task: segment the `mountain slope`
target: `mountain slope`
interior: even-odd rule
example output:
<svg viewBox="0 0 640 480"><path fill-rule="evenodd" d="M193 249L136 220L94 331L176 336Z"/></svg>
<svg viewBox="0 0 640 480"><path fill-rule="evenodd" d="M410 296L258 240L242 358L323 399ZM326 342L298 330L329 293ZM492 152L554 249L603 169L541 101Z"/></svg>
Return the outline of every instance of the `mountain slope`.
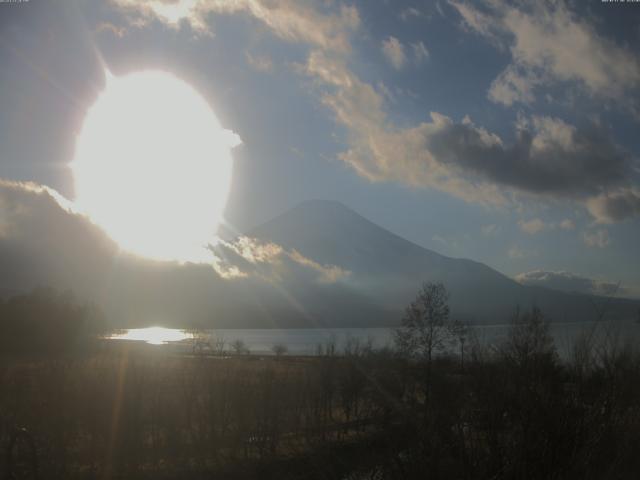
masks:
<svg viewBox="0 0 640 480"><path fill-rule="evenodd" d="M338 202L316 200L305 202L248 232L249 236L279 244L324 264L332 264L351 271L347 284L361 295L374 299L382 307L401 316L402 308L413 298L423 280L443 282L450 293L450 302L453 314L470 321L483 322L504 322L518 306L526 308L533 304L538 305L554 320L585 320L594 318L593 301L601 301L596 298L578 294L570 294L539 288L524 286L483 264L471 260L450 258L414 244L378 226ZM609 312L616 317L631 317L637 306L637 302L616 299L609 307Z"/></svg>

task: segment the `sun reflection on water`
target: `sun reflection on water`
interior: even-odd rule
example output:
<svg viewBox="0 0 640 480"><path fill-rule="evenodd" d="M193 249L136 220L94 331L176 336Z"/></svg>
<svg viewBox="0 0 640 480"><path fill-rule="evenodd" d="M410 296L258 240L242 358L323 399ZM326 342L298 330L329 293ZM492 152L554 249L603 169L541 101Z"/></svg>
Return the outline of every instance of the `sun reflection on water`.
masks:
<svg viewBox="0 0 640 480"><path fill-rule="evenodd" d="M131 329L127 330L123 333L114 334L109 337L111 339L126 340L143 341L149 344L160 345L172 342L176 342L192 338L193 336L182 330L160 327L146 327L148 328Z"/></svg>

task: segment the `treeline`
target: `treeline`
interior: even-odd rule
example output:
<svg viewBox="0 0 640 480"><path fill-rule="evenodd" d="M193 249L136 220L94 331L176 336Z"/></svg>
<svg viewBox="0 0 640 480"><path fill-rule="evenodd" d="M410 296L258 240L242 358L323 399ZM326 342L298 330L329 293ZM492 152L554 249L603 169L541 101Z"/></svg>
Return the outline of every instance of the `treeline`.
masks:
<svg viewBox="0 0 640 480"><path fill-rule="evenodd" d="M5 300L0 297L0 354L15 353L40 353L44 354L68 352L78 348L84 348L91 335L104 331L105 323L103 315L97 307L91 304L80 304L71 291L60 292L52 288L41 287L29 293L15 296Z"/></svg>

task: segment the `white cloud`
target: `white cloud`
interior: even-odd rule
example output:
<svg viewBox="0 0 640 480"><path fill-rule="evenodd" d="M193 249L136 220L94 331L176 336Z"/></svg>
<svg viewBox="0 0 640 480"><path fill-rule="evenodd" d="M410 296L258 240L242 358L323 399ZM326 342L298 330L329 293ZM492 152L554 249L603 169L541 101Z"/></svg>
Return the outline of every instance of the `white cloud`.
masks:
<svg viewBox="0 0 640 480"><path fill-rule="evenodd" d="M419 42L411 44L411 45L416 63L420 64L424 61L429 57L429 51L421 40Z"/></svg>
<svg viewBox="0 0 640 480"><path fill-rule="evenodd" d="M390 36L382 42L382 52L389 63L397 70L402 69L406 63L407 60L403 45L397 38Z"/></svg>
<svg viewBox="0 0 640 480"><path fill-rule="evenodd" d="M501 42L499 39L499 29L497 28L497 24L493 18L485 13L464 2L449 0L449 4L453 6L461 16L463 20L463 27L468 29L468 30L477 32L492 40L496 46L501 46Z"/></svg>
<svg viewBox="0 0 640 480"><path fill-rule="evenodd" d="M526 257L530 255L530 253L517 246L513 245L508 251L507 254L509 258L514 259L521 259Z"/></svg>
<svg viewBox="0 0 640 480"><path fill-rule="evenodd" d="M326 283L334 283L344 279L349 276L351 272L335 265L324 265L305 257L296 250L293 250L288 253L289 258L301 265L308 267L315 271L319 274L319 281Z"/></svg>
<svg viewBox="0 0 640 480"><path fill-rule="evenodd" d="M304 256L296 250L287 250L273 242L265 242L249 237L243 236L231 242L222 242L211 249L215 256L214 267L223 278L234 278L259 277L269 281L280 281L286 277L296 277L292 272L292 267L296 266L314 274L316 280L322 283L335 283L344 279L350 275L349 271L335 265L325 265Z"/></svg>
<svg viewBox="0 0 640 480"><path fill-rule="evenodd" d="M513 61L494 81L489 92L489 98L496 102L511 105L516 102L527 103L533 102L540 86L575 82L589 95L616 102L623 107L631 106L632 111L637 108L626 94L640 85L640 62L634 52L600 35L593 25L570 10L565 2L530 2L513 6L506 2L485 1L475 7L466 2L450 0L450 4L459 12L467 28L485 37L501 48L508 48Z"/></svg>
<svg viewBox="0 0 640 480"><path fill-rule="evenodd" d="M96 33L103 33L107 32L118 38L123 38L126 33L126 29L123 27L119 27L109 22L101 22L95 29Z"/></svg>
<svg viewBox="0 0 640 480"><path fill-rule="evenodd" d="M534 235L546 230L554 230L558 228L562 230L569 231L575 229L575 223L570 219L565 219L559 222L545 222L539 218L535 218L527 221L519 220L518 225L522 231L530 235Z"/></svg>
<svg viewBox="0 0 640 480"><path fill-rule="evenodd" d="M483 235L488 237L495 236L500 232L500 228L495 224L489 224L481 227L481 231Z"/></svg>
<svg viewBox="0 0 640 480"><path fill-rule="evenodd" d="M542 83L540 77L534 72L524 71L510 64L492 83L488 95L492 101L509 106L517 102L525 104L530 104L535 100L534 89Z"/></svg>
<svg viewBox="0 0 640 480"><path fill-rule="evenodd" d="M583 239L585 244L589 247L606 248L610 243L610 238L607 230L603 229L599 229L599 230L591 232L587 231L583 232Z"/></svg>
<svg viewBox="0 0 640 480"><path fill-rule="evenodd" d="M408 21L413 18L419 18L425 15L424 14L421 10L420 10L414 7L407 7L400 12L399 17L400 19L404 21Z"/></svg>
<svg viewBox="0 0 640 480"><path fill-rule="evenodd" d="M516 275L515 280L524 285L543 287L563 291L599 295L611 295L616 293L621 294L627 292L621 288L619 283L598 280L564 271L553 271L535 270Z"/></svg>
<svg viewBox="0 0 640 480"><path fill-rule="evenodd" d="M567 231L574 230L575 228L575 223L570 219L564 219L559 223L559 227L563 230Z"/></svg>
<svg viewBox="0 0 640 480"><path fill-rule="evenodd" d="M181 0L174 2L168 2L161 0L112 0L131 15L130 21L137 26L145 25L150 19L156 19L174 28L185 22L198 34L213 34L206 18L211 14L248 13L268 26L278 37L290 41L302 42L328 50L345 53L350 50L349 34L359 27L360 20L357 8L349 6L340 6L338 13L323 13L314 3L296 0Z"/></svg>
<svg viewBox="0 0 640 480"><path fill-rule="evenodd" d="M535 218L528 221L519 221L518 224L521 230L527 234L534 235L544 230L546 226L542 220L538 218Z"/></svg>
<svg viewBox="0 0 640 480"><path fill-rule="evenodd" d="M266 73L272 72L274 68L273 62L269 56L263 55L253 55L248 52L245 52L245 57L248 65L249 65L256 70Z"/></svg>

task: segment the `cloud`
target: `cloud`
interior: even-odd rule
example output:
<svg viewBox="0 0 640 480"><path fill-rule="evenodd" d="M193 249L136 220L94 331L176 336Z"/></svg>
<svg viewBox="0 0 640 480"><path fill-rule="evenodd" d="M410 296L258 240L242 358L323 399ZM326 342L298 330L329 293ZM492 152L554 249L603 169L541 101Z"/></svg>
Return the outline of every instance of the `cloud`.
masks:
<svg viewBox="0 0 640 480"><path fill-rule="evenodd" d="M567 82L574 82L588 95L615 102L625 108L630 105L633 111L639 107L629 100L628 92L637 90L640 83L640 62L634 52L600 35L594 25L585 19L577 16L564 1L552 2L526 2L513 5L506 2L485 1L473 6L467 2L450 0L450 4L459 12L466 28L483 36L499 48L508 49L511 55L511 62L493 82L489 91L489 99L505 105L534 102L541 86L558 85L562 86Z"/></svg>
<svg viewBox="0 0 640 480"><path fill-rule="evenodd" d="M407 60L403 45L397 38L390 36L382 42L382 52L389 63L397 70L402 69L405 65Z"/></svg>
<svg viewBox="0 0 640 480"><path fill-rule="evenodd" d="M43 284L60 284L68 286L77 286L80 291L97 287L97 278L107 271L112 257L117 254L117 246L97 227L85 217L74 212L72 206L56 192L46 187L32 183L13 182L0 179L0 262L1 266L0 287L5 289L33 287L36 278Z"/></svg>
<svg viewBox="0 0 640 480"><path fill-rule="evenodd" d="M563 219L558 225L560 229L567 231L574 230L575 228L575 223L570 219Z"/></svg>
<svg viewBox="0 0 640 480"><path fill-rule="evenodd" d="M551 271L536 270L515 275L515 280L524 285L542 287L568 292L573 292L597 295L603 295L624 294L625 290L619 287L619 283L601 281L578 275L565 271Z"/></svg>
<svg viewBox="0 0 640 480"><path fill-rule="evenodd" d="M499 38L500 31L495 21L491 16L464 2L461 2L449 0L449 4L453 6L459 13L463 20L462 26L469 31L474 31L492 40L496 46L501 47L502 44Z"/></svg>
<svg viewBox="0 0 640 480"><path fill-rule="evenodd" d="M409 7L402 9L398 16L402 20L406 22L413 18L418 18L426 16L422 11L414 7Z"/></svg>
<svg viewBox="0 0 640 480"><path fill-rule="evenodd" d="M498 235L500 231L500 227L499 227L495 224L489 224L481 227L481 231L483 235L489 237Z"/></svg>
<svg viewBox="0 0 640 480"><path fill-rule="evenodd" d="M583 201L612 186L623 184L632 178L633 164L629 154L614 143L604 131L596 125L579 128L553 117L535 116L518 122L515 140L509 145L496 134L476 125L467 116L459 123L438 112L430 112L430 119L412 127L400 128L390 122L384 111L382 95L348 69L344 61L314 50L303 70L330 89L322 95L322 102L334 112L336 121L347 129L349 149L338 156L362 176L372 181L394 181L413 186L436 188L468 201L497 205L508 205L514 194L525 194Z"/></svg>
<svg viewBox="0 0 640 480"><path fill-rule="evenodd" d="M126 29L123 27L118 27L112 23L108 22L103 22L96 26L96 33L102 33L107 32L118 38L123 38L126 33Z"/></svg>
<svg viewBox="0 0 640 480"><path fill-rule="evenodd" d="M245 52L245 57L248 65L249 65L256 70L261 72L268 73L272 72L274 68L273 62L269 56L263 55L253 55L248 52Z"/></svg>
<svg viewBox="0 0 640 480"><path fill-rule="evenodd" d="M587 208L598 223L611 223L620 221L640 215L640 190L634 187L628 187L626 188L620 188L611 192L604 193L592 198L587 201Z"/></svg>
<svg viewBox="0 0 640 480"><path fill-rule="evenodd" d="M159 262L122 253L115 243L86 217L74 212L67 202L49 188L36 184L11 182L0 179L0 291L2 295L19 293L41 285L51 285L61 290L71 289L81 297L95 301L102 306L111 321L138 325L153 322L182 325L195 321L228 328L248 325L289 326L348 323L363 308L373 316L385 313L372 308L374 303L347 283L351 273L335 265L326 265L270 242L241 237L231 242L223 242L212 248L210 263Z"/></svg>
<svg viewBox="0 0 640 480"><path fill-rule="evenodd" d="M12 182L0 179L0 251L20 251L20 256L32 256L34 265L41 263L44 269L51 267L52 271L45 275L53 284L63 281L55 275L66 276L68 280L86 276L85 268L100 264L104 270L114 256L118 255L119 249L103 230L91 223L89 218L74 212L71 204L49 188L37 184ZM240 237L230 242L220 241L219 245L211 247L210 264L223 279L236 279L254 276L274 281L306 275L310 281L318 281L324 283L335 283L349 276L351 272L334 265L324 265L302 255L295 250L289 251L276 244L246 237ZM78 287L83 282L79 281L72 285L67 282L68 286ZM100 277L97 269L92 276Z"/></svg>
<svg viewBox="0 0 640 480"><path fill-rule="evenodd" d="M524 196L540 200L572 200L584 205L591 198L637 182L634 160L629 153L615 143L601 125L594 124L577 127L555 117L543 116L520 117L515 127L515 139L507 143L498 135L476 124L467 116L458 122L438 112L430 112L429 119L413 126L399 127L388 118L385 111L383 94L353 73L344 58L318 49L311 51L306 64L299 69L316 80L323 88L321 100L334 114L336 122L346 128L348 148L338 157L362 176L374 182L383 181L399 182L414 187L434 188L470 202L506 206Z"/></svg>
<svg viewBox="0 0 640 480"><path fill-rule="evenodd" d="M175 28L185 21L197 34L212 35L207 19L210 14L223 14L246 13L263 22L276 35L285 40L305 43L331 51L346 53L351 49L349 38L350 32L359 28L360 20L357 8L349 6L341 6L336 13L326 13L310 2L295 0L185 0L174 2L168 2L161 0L113 0L115 4L130 15L130 22L141 27L153 19Z"/></svg>
<svg viewBox="0 0 640 480"><path fill-rule="evenodd" d="M421 40L419 42L411 44L411 45L416 63L419 64L425 61L429 56L429 51Z"/></svg>
<svg viewBox="0 0 640 480"><path fill-rule="evenodd" d="M603 229L598 230L593 232L583 231L583 239L585 244L589 247L606 248L610 243L610 238L607 230Z"/></svg>
<svg viewBox="0 0 640 480"><path fill-rule="evenodd" d="M526 257L526 252L519 247L515 246L513 246L508 250L507 254L509 258L514 259L520 259Z"/></svg>
<svg viewBox="0 0 640 480"><path fill-rule="evenodd" d="M540 78L536 73L523 70L515 66L508 66L492 83L488 94L489 100L509 106L517 102L525 104L530 104L535 100L534 89L539 86L542 82Z"/></svg>
<svg viewBox="0 0 640 480"><path fill-rule="evenodd" d="M315 271L319 274L319 281L326 283L334 283L344 279L350 275L350 272L335 265L323 265L304 256L295 250L288 253L289 258L301 265L308 267Z"/></svg>
<svg viewBox="0 0 640 480"><path fill-rule="evenodd" d="M173 26L185 21L196 30L208 27L206 21L211 14L245 13L259 20L281 39L307 44L311 48L305 64L298 66L298 70L312 77L320 88L321 101L333 112L336 122L346 129L348 147L338 158L370 181L392 181L415 187L434 188L470 202L506 206L526 196L539 200L570 199L584 205L591 199L590 213L610 218L637 214L636 201L626 196L625 209L615 192L633 188L637 178L630 155L616 144L601 125L573 126L558 118L543 116L520 117L515 132L515 139L508 142L465 117L460 122L438 112L429 112L425 121L411 126L398 126L386 115L384 94L354 74L348 66L352 35L360 26L358 9L348 6L321 8L315 3L290 0L226 0L182 2L169 13L161 0L113 0L131 16L131 21L158 20ZM494 93L518 101L533 101L538 83L553 79L580 79L592 95L606 96L604 85L611 81L612 91L626 91L636 78L637 62L629 52L600 37L585 23L576 19L561 2L556 7L545 4L525 11L493 2L482 10L460 2L453 2L468 28L481 34L503 48L509 47L514 59ZM403 68L408 60L406 48L396 37L388 37L383 43L383 52L394 68ZM424 60L427 48L418 42L410 48L415 60ZM596 50L587 54L575 41L582 38ZM558 13L558 20L545 14ZM516 26L522 27L523 32L512 30ZM609 207L614 199L618 208ZM533 40L542 40L537 47ZM566 44L558 40L574 41Z"/></svg>
<svg viewBox="0 0 640 480"><path fill-rule="evenodd" d="M542 220L538 218L535 218L528 221L519 221L518 224L521 230L527 234L534 235L544 230L546 226Z"/></svg>
<svg viewBox="0 0 640 480"><path fill-rule="evenodd" d="M304 256L296 250L288 250L272 242L263 242L258 239L242 236L231 242L222 242L211 249L215 256L214 267L221 276L228 279L256 276L269 281L280 281L287 276L296 277L292 273L295 267L300 267L308 273L312 273L315 281L323 283L334 283L346 279L352 272L335 265L325 265Z"/></svg>
<svg viewBox="0 0 640 480"><path fill-rule="evenodd" d="M565 219L559 222L545 222L539 218L535 218L527 221L519 220L518 225L522 231L530 235L534 235L546 230L553 230L557 228L565 231L569 231L575 229L575 223L570 219Z"/></svg>

